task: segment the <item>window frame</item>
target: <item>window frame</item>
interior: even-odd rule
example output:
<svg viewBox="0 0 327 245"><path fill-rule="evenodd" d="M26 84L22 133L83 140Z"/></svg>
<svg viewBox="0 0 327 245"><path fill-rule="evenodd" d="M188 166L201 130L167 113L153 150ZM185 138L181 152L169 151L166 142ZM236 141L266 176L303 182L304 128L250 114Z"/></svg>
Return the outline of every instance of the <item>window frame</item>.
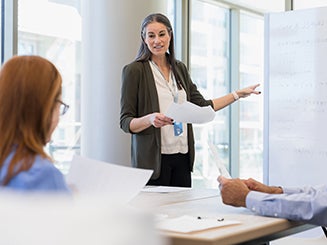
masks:
<svg viewBox="0 0 327 245"><path fill-rule="evenodd" d="M229 38L229 56L230 54L229 70L230 82L229 86L231 91L238 89L240 84L240 48L239 44L240 40L240 16L243 11L264 18L264 12L234 4L228 1L218 0L198 0L201 1L206 2L221 6L229 9L230 13L230 26L228 27L230 31ZM190 67L189 60L190 50L190 19L191 7L188 0L175 0L175 6L176 8L175 13L176 27L175 25L176 32L175 39L177 50L181 50L177 57L189 67ZM239 128L240 124L240 107L239 103L235 103L224 110L229 110L229 143L229 170L232 177L240 177L240 132ZM285 0L285 10L291 9L293 5L293 0Z"/></svg>

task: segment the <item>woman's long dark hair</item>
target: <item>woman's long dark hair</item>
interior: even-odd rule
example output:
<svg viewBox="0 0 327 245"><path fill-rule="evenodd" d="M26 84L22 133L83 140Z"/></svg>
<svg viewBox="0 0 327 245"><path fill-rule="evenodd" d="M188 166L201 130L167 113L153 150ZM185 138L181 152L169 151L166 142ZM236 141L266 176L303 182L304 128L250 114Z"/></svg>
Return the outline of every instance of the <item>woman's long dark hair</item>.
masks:
<svg viewBox="0 0 327 245"><path fill-rule="evenodd" d="M171 67L173 73L175 77L178 88L178 89L182 89L181 82L180 78L176 70L176 62L174 46L174 39L173 30L171 24L169 20L165 15L159 13L155 13L147 16L143 21L141 27L141 37L142 41L137 55L135 60L138 61L149 61L151 58L152 53L151 52L148 48L144 40L145 40L146 34L146 28L150 23L155 22L161 23L166 26L166 27L171 38L170 40L169 47L167 56L167 60Z"/></svg>

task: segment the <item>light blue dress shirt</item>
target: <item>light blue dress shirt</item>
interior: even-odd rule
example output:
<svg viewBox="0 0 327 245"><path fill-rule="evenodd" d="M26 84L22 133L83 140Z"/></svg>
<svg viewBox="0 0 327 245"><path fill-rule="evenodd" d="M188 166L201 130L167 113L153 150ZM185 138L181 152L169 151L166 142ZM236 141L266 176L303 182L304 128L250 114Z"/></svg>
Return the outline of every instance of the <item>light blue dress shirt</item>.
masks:
<svg viewBox="0 0 327 245"><path fill-rule="evenodd" d="M290 220L301 221L312 224L322 226L327 226L327 185L323 185L319 186L298 188L283 188L284 194L268 194L255 191L250 191L246 198L246 207L259 215L267 216L290 219Z"/></svg>
<svg viewBox="0 0 327 245"><path fill-rule="evenodd" d="M32 166L29 170L20 172L19 174L12 178L8 184L2 187L8 190L27 191L50 192L59 192L70 193L65 181L63 174L57 169L51 161L40 156L36 156L34 162ZM7 169L14 152L12 152L5 161L3 166L0 171L0 181L2 182L7 172Z"/></svg>

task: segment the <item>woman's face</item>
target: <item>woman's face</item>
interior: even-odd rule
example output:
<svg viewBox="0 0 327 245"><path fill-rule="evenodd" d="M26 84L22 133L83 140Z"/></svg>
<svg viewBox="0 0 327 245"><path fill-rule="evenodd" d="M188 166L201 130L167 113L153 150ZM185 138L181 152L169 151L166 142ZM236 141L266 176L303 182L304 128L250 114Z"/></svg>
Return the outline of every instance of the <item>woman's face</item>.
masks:
<svg viewBox="0 0 327 245"><path fill-rule="evenodd" d="M151 52L153 56L165 56L166 53L169 47L171 37L169 32L168 32L167 28L164 24L157 22L152 22L147 25L146 30L145 37L144 41Z"/></svg>

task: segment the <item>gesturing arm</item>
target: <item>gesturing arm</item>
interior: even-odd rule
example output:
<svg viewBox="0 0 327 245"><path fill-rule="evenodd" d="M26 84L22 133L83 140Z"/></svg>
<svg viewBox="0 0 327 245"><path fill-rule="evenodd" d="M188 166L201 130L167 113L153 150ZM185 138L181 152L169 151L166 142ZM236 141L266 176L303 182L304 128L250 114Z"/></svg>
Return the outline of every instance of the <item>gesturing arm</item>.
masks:
<svg viewBox="0 0 327 245"><path fill-rule="evenodd" d="M240 98L244 98L249 96L252 94L259 94L262 92L254 90L261 84L256 84L233 92L221 97L213 99L214 110L217 111L229 105Z"/></svg>

